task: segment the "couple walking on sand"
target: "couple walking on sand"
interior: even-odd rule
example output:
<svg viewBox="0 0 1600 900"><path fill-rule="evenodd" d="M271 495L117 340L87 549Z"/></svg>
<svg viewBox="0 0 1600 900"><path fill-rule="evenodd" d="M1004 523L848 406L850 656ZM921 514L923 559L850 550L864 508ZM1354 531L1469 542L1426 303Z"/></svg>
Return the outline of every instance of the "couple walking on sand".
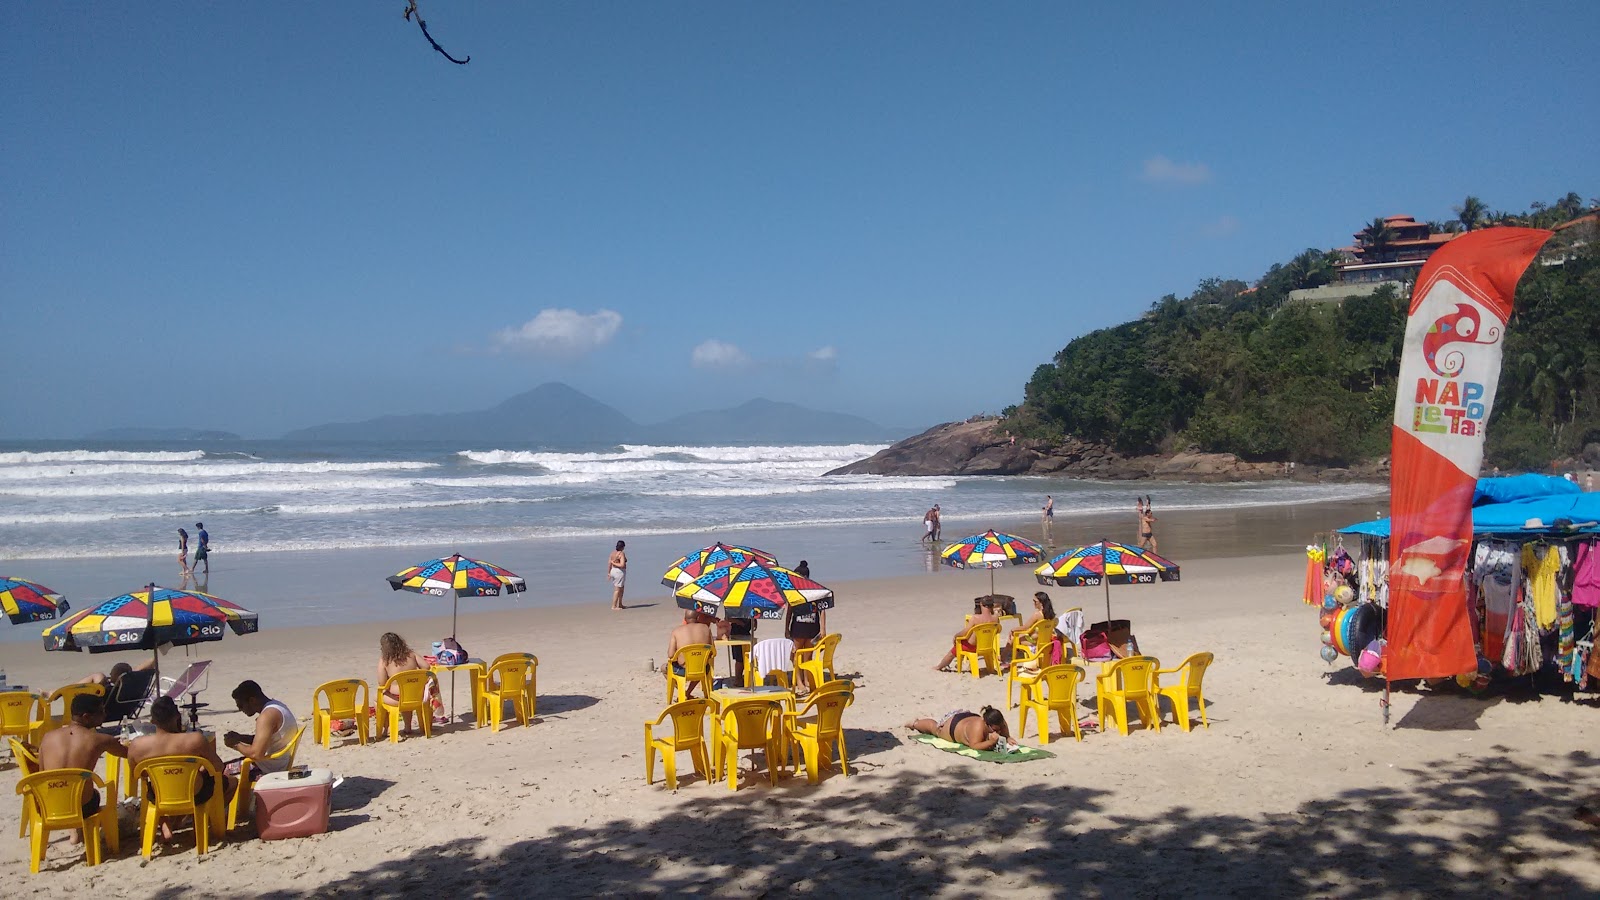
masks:
<svg viewBox="0 0 1600 900"><path fill-rule="evenodd" d="M198 522L194 524L197 530L197 546L194 558L194 566L198 567L202 562L205 564L204 575L209 575L209 536L202 523ZM188 577L195 574L188 560L189 533L183 528L179 526L178 531L180 547L179 559L182 575Z"/></svg>

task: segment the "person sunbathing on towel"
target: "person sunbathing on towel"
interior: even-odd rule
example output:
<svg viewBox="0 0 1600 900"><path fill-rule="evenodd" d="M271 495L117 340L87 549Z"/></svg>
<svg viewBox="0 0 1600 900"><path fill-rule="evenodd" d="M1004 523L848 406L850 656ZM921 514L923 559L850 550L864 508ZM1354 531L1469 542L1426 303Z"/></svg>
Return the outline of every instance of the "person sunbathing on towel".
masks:
<svg viewBox="0 0 1600 900"><path fill-rule="evenodd" d="M936 721L930 718L919 718L906 723L907 728L920 733L929 734L979 750L995 749L1001 741L1010 739L1009 731L1003 713L991 706L984 706L979 714L966 710L955 710Z"/></svg>
<svg viewBox="0 0 1600 900"><path fill-rule="evenodd" d="M998 624L999 620L996 614L994 600L988 596L979 600L979 609L954 636L951 648L935 668L938 671L948 671L951 664L955 659L957 647L966 652L975 652L976 648L970 637L972 630L978 626L988 623Z"/></svg>

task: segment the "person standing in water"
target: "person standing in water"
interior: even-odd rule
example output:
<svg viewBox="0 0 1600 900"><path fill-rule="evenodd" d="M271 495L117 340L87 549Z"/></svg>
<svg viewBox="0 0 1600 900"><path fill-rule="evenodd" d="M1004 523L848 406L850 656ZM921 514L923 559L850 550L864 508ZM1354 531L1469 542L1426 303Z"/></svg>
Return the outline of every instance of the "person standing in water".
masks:
<svg viewBox="0 0 1600 900"><path fill-rule="evenodd" d="M188 563L188 546L189 536L187 531L183 527L178 527L178 532L180 547L179 557L181 574L186 577L191 575L191 571Z"/></svg>
<svg viewBox="0 0 1600 900"><path fill-rule="evenodd" d="M1156 519L1150 499L1148 495L1141 498L1136 498L1136 510L1139 518L1140 540L1140 548L1157 553L1159 552L1153 530L1154 523Z"/></svg>
<svg viewBox="0 0 1600 900"><path fill-rule="evenodd" d="M608 577L613 587L612 610L618 610L625 609L622 601L624 593L627 559L625 552L625 542L621 540L616 542L614 551L609 555L607 567Z"/></svg>
<svg viewBox="0 0 1600 900"><path fill-rule="evenodd" d="M205 563L205 575L209 576L209 536L202 523L197 522L195 526L197 530L197 539L198 543L194 559L194 565L198 566L203 560ZM194 570L191 568L191 575Z"/></svg>
<svg viewBox="0 0 1600 900"><path fill-rule="evenodd" d="M1044 537L1047 543L1053 544L1053 522L1054 506L1053 497L1047 494L1042 508Z"/></svg>

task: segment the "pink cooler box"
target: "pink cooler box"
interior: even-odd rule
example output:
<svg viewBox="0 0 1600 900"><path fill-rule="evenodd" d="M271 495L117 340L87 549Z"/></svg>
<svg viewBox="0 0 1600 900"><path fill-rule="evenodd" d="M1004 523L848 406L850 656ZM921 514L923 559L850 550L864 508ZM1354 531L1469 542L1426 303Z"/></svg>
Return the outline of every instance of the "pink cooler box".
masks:
<svg viewBox="0 0 1600 900"><path fill-rule="evenodd" d="M333 778L330 770L312 768L306 778L290 779L286 772L265 774L254 783L255 807L255 821L259 837L264 840L303 837L328 832Z"/></svg>

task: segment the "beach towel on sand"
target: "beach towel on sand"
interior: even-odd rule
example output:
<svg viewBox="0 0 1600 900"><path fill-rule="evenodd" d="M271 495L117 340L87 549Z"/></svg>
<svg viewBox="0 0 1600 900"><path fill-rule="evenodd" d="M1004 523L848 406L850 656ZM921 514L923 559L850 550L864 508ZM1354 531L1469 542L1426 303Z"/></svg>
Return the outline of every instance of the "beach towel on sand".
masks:
<svg viewBox="0 0 1600 900"><path fill-rule="evenodd" d="M1014 753L1006 753L993 750L976 750L959 743L948 741L933 735L920 734L911 736L914 740L948 752L983 761L998 763L1012 763L1054 757L1054 753L1037 748L1025 747Z"/></svg>

